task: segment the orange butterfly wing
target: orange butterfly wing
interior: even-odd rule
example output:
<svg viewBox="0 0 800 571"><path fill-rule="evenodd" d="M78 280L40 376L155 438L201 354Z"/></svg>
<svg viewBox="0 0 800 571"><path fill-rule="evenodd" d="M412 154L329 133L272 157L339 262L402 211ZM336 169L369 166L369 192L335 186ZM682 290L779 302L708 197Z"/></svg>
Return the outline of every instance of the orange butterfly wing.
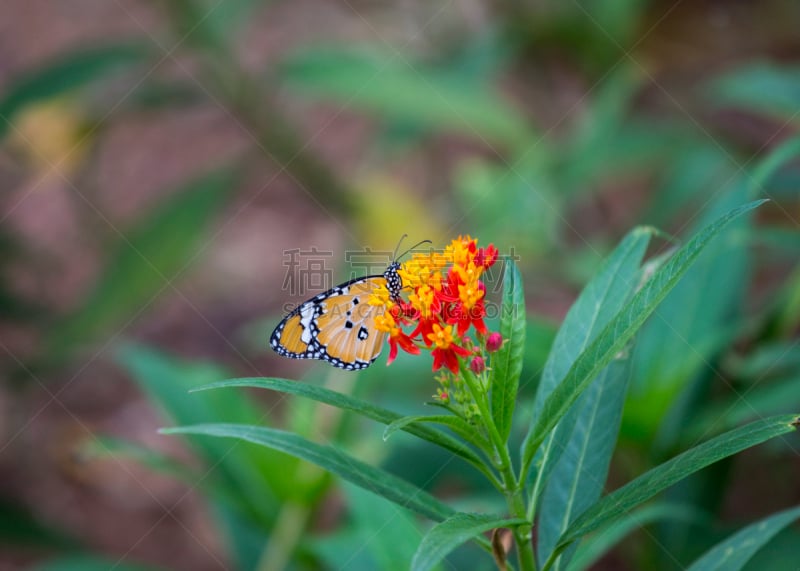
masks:
<svg viewBox="0 0 800 571"><path fill-rule="evenodd" d="M370 365L381 353L386 334L375 329L374 318L385 310L377 306L370 306L367 301L374 288L386 282L384 276L370 276L365 278L359 278L333 288L303 303L290 313L276 328L271 337L270 344L275 351L284 356L292 358L314 358L323 360L337 367L349 370L362 369Z"/></svg>

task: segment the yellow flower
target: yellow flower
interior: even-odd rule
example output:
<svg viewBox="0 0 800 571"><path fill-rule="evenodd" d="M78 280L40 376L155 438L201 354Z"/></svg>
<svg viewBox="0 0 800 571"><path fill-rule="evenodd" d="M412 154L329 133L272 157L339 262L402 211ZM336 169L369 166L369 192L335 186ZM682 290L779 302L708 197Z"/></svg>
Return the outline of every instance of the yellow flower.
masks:
<svg viewBox="0 0 800 571"><path fill-rule="evenodd" d="M468 263L474 259L474 252L470 251L470 245L474 249L477 244L477 240L473 239L468 235L464 237L460 236L456 239L452 240L451 244L446 247L445 251L445 255L449 256L455 266L467 266Z"/></svg>
<svg viewBox="0 0 800 571"><path fill-rule="evenodd" d="M437 348L442 349L448 349L453 342L452 329L452 325L447 325L443 328L438 324L433 324L433 333L428 334L428 338L434 343Z"/></svg>
<svg viewBox="0 0 800 571"><path fill-rule="evenodd" d="M471 309L479 301L484 297L485 292L479 288L477 282L458 285L459 294L459 298L461 301L465 310Z"/></svg>
<svg viewBox="0 0 800 571"><path fill-rule="evenodd" d="M379 331L385 332L390 334L390 336L395 336L399 333L400 329L395 320L389 312L384 313L376 316L374 321L376 329Z"/></svg>
<svg viewBox="0 0 800 571"><path fill-rule="evenodd" d="M441 270L448 265L448 259L443 253L431 252L426 254L417 253L412 255L411 259L403 263L398 273L403 281L404 286L414 288L423 285L431 285L439 289L442 277Z"/></svg>
<svg viewBox="0 0 800 571"><path fill-rule="evenodd" d="M483 266L478 266L472 261L471 261L464 265L455 265L454 269L462 281L467 284L476 284L481 275L483 270Z"/></svg>
<svg viewBox="0 0 800 571"><path fill-rule="evenodd" d="M433 305L435 300L435 289L428 285L423 285L416 288L415 293L409 294L409 300L414 308L420 312L421 317L428 319L432 317L435 312L433 309Z"/></svg>
<svg viewBox="0 0 800 571"><path fill-rule="evenodd" d="M389 291L385 285L381 284L374 288L373 291L368 300L368 304L374 306L384 306L388 308L392 307L394 304Z"/></svg>

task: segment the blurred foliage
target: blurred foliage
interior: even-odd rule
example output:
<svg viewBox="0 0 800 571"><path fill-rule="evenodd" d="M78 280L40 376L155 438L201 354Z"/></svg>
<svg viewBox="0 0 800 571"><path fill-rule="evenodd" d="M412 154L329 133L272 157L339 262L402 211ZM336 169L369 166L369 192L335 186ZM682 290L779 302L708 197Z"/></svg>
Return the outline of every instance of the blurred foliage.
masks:
<svg viewBox="0 0 800 571"><path fill-rule="evenodd" d="M797 41L788 43L776 32L763 50L713 54L701 71L678 49L662 52L654 30L676 18L738 42L743 28L711 29L704 5L684 10L645 0L481 3L479 25L461 23L448 8L433 17L410 10L414 38L395 44L373 20L350 14L368 33L355 41L300 38L254 69L240 54L254 23L279 12L281 2L182 0L152 5L164 34L70 46L0 78L0 178L8 196L0 236L0 303L4 326L32 347L24 365L8 367L24 382L10 394L27 411L37 402L31 370L55 388L85 354L116 346L115 361L170 423L242 422L283 425L313 441L321 436L419 485L436 486L472 506L488 502L483 484L445 454L399 433L385 444L378 429L349 414L329 416L330 409L289 396L276 405L229 391L185 395L188 389L238 373L229 366L171 357L177 347L117 346L118 333L140 317L158 321L158 299L182 295L176 283L209 249L211 230L248 191L247 176L265 165L288 174L297 198L274 195L278 213L316 205L337 217L352 243L387 245L403 232L437 240L462 230L517 254L526 279L529 313L519 400L531 402L544 371L564 304L537 292L557 289L570 297L585 285L627 229L642 221L670 230L676 238L650 248L653 260L724 212L753 198L774 199L759 215L740 219L711 245L636 337L630 382L611 482L618 483L710 436L756 419L797 409L800 381L797 341L800 328L800 142L800 74ZM212 507L215 524L237 569L393 568L394 559L408 559L426 527L416 518L348 485L343 492L326 473L280 453L244 443L231 447L213 439L187 438L200 465L189 468L121 438L90 441L86 454L132 459L199 489ZM100 154L112 125L200 108L220 109L248 134L246 146L168 186L131 224L118 229L95 204ZM687 564L724 536L687 527L686 520L725 520L724 500L735 492L734 464L724 461L668 491L634 524L609 526L578 548L574 561L590 563L634 529L647 525L614 553L629 568L673 569ZM66 313L18 284L50 260L7 223L23 193L47 171L56 172L86 215L77 221L82 241L103 253L96 279ZM43 552L41 570L105 569L119 561L77 556L82 540L39 520L36 505L1 505L3 549ZM402 357L389 368L374 366L352 381L312 368L309 379L409 414L423 414L432 389L424 365ZM309 119L318 108L355 117L370 127L364 156L345 169L309 143ZM796 558L796 527L776 536L773 560L766 549L753 558L777 569ZM253 330L261 347L278 309L265 306L241 331ZM323 531L316 523L342 493L347 513ZM764 13L795 23L800 16L797 5L769 2ZM741 460L752 471L771 453L790 463L792 455L778 449ZM531 412L519 409L510 439L520 442ZM477 563L468 546L451 557L458 569ZM355 10L393 16L395 8L357 4ZM765 516L760 505L746 507L753 520ZM9 414L6 434L24 428ZM669 546L673 560L659 553L654 544ZM366 541L365 549L353 554L349 546ZM698 51L681 37L671 43ZM4 447L3 465L16 465ZM124 562L117 569L144 569Z"/></svg>

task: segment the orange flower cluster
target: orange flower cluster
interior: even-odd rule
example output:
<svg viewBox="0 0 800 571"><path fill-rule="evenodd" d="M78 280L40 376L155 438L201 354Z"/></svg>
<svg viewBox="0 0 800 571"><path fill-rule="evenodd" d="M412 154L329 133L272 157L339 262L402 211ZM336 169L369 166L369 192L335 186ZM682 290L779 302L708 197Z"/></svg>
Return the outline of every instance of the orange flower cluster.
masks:
<svg viewBox="0 0 800 571"><path fill-rule="evenodd" d="M387 310L375 320L377 329L389 333L390 353L387 364L394 360L400 348L411 354L419 354L421 348L431 350L434 361L432 370L437 371L444 365L454 373L458 373L458 357L466 357L471 354L461 340L471 327L482 337L489 333L483 320L486 314L485 303L485 285L480 279L483 272L496 262L499 251L492 245L478 249L477 240L468 236L455 239L442 252L416 253L397 270L405 289L412 289L407 301L392 298L384 286L375 289L369 300L370 305L384 306ZM401 327L415 326L407 335Z"/></svg>

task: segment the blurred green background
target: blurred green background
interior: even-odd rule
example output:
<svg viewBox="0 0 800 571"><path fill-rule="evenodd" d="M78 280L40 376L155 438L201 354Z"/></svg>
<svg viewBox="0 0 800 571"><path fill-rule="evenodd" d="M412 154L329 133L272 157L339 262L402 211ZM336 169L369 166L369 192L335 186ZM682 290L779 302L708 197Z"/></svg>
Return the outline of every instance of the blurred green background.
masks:
<svg viewBox="0 0 800 571"><path fill-rule="evenodd" d="M232 376L279 376L317 383L407 412L417 411L435 390L428 364L402 356L387 370L382 359L364 373L345 373L323 365L279 359L265 343L286 305L303 297L285 290L287 250L330 249L334 281L349 279L346 250L391 250L403 233L441 245L463 232L520 257L530 315L522 398L531 396L555 330L578 291L619 238L636 224L653 224L666 232L653 257L732 206L760 196L773 199L755 218L738 222L711 246L636 339L633 380L609 489L705 438L747 420L800 406L800 4L792 0L670 2L641 0L408 2L204 0L4 0L0 9L0 367L0 569L395 569L413 553L426 523L306 464L247 445L159 436L157 427L195 422L232 421L287 427L317 441L333 443L453 501L490 502L488 490L442 452L398 435L383 443L382 428L305 401L237 391L187 394L190 387ZM741 524L800 501L800 444L796 439L713 465L661 498L673 505L595 564L596 569L677 569ZM793 569L800 529L788 529L747 568ZM467 547L452 557L448 568L492 568Z"/></svg>

